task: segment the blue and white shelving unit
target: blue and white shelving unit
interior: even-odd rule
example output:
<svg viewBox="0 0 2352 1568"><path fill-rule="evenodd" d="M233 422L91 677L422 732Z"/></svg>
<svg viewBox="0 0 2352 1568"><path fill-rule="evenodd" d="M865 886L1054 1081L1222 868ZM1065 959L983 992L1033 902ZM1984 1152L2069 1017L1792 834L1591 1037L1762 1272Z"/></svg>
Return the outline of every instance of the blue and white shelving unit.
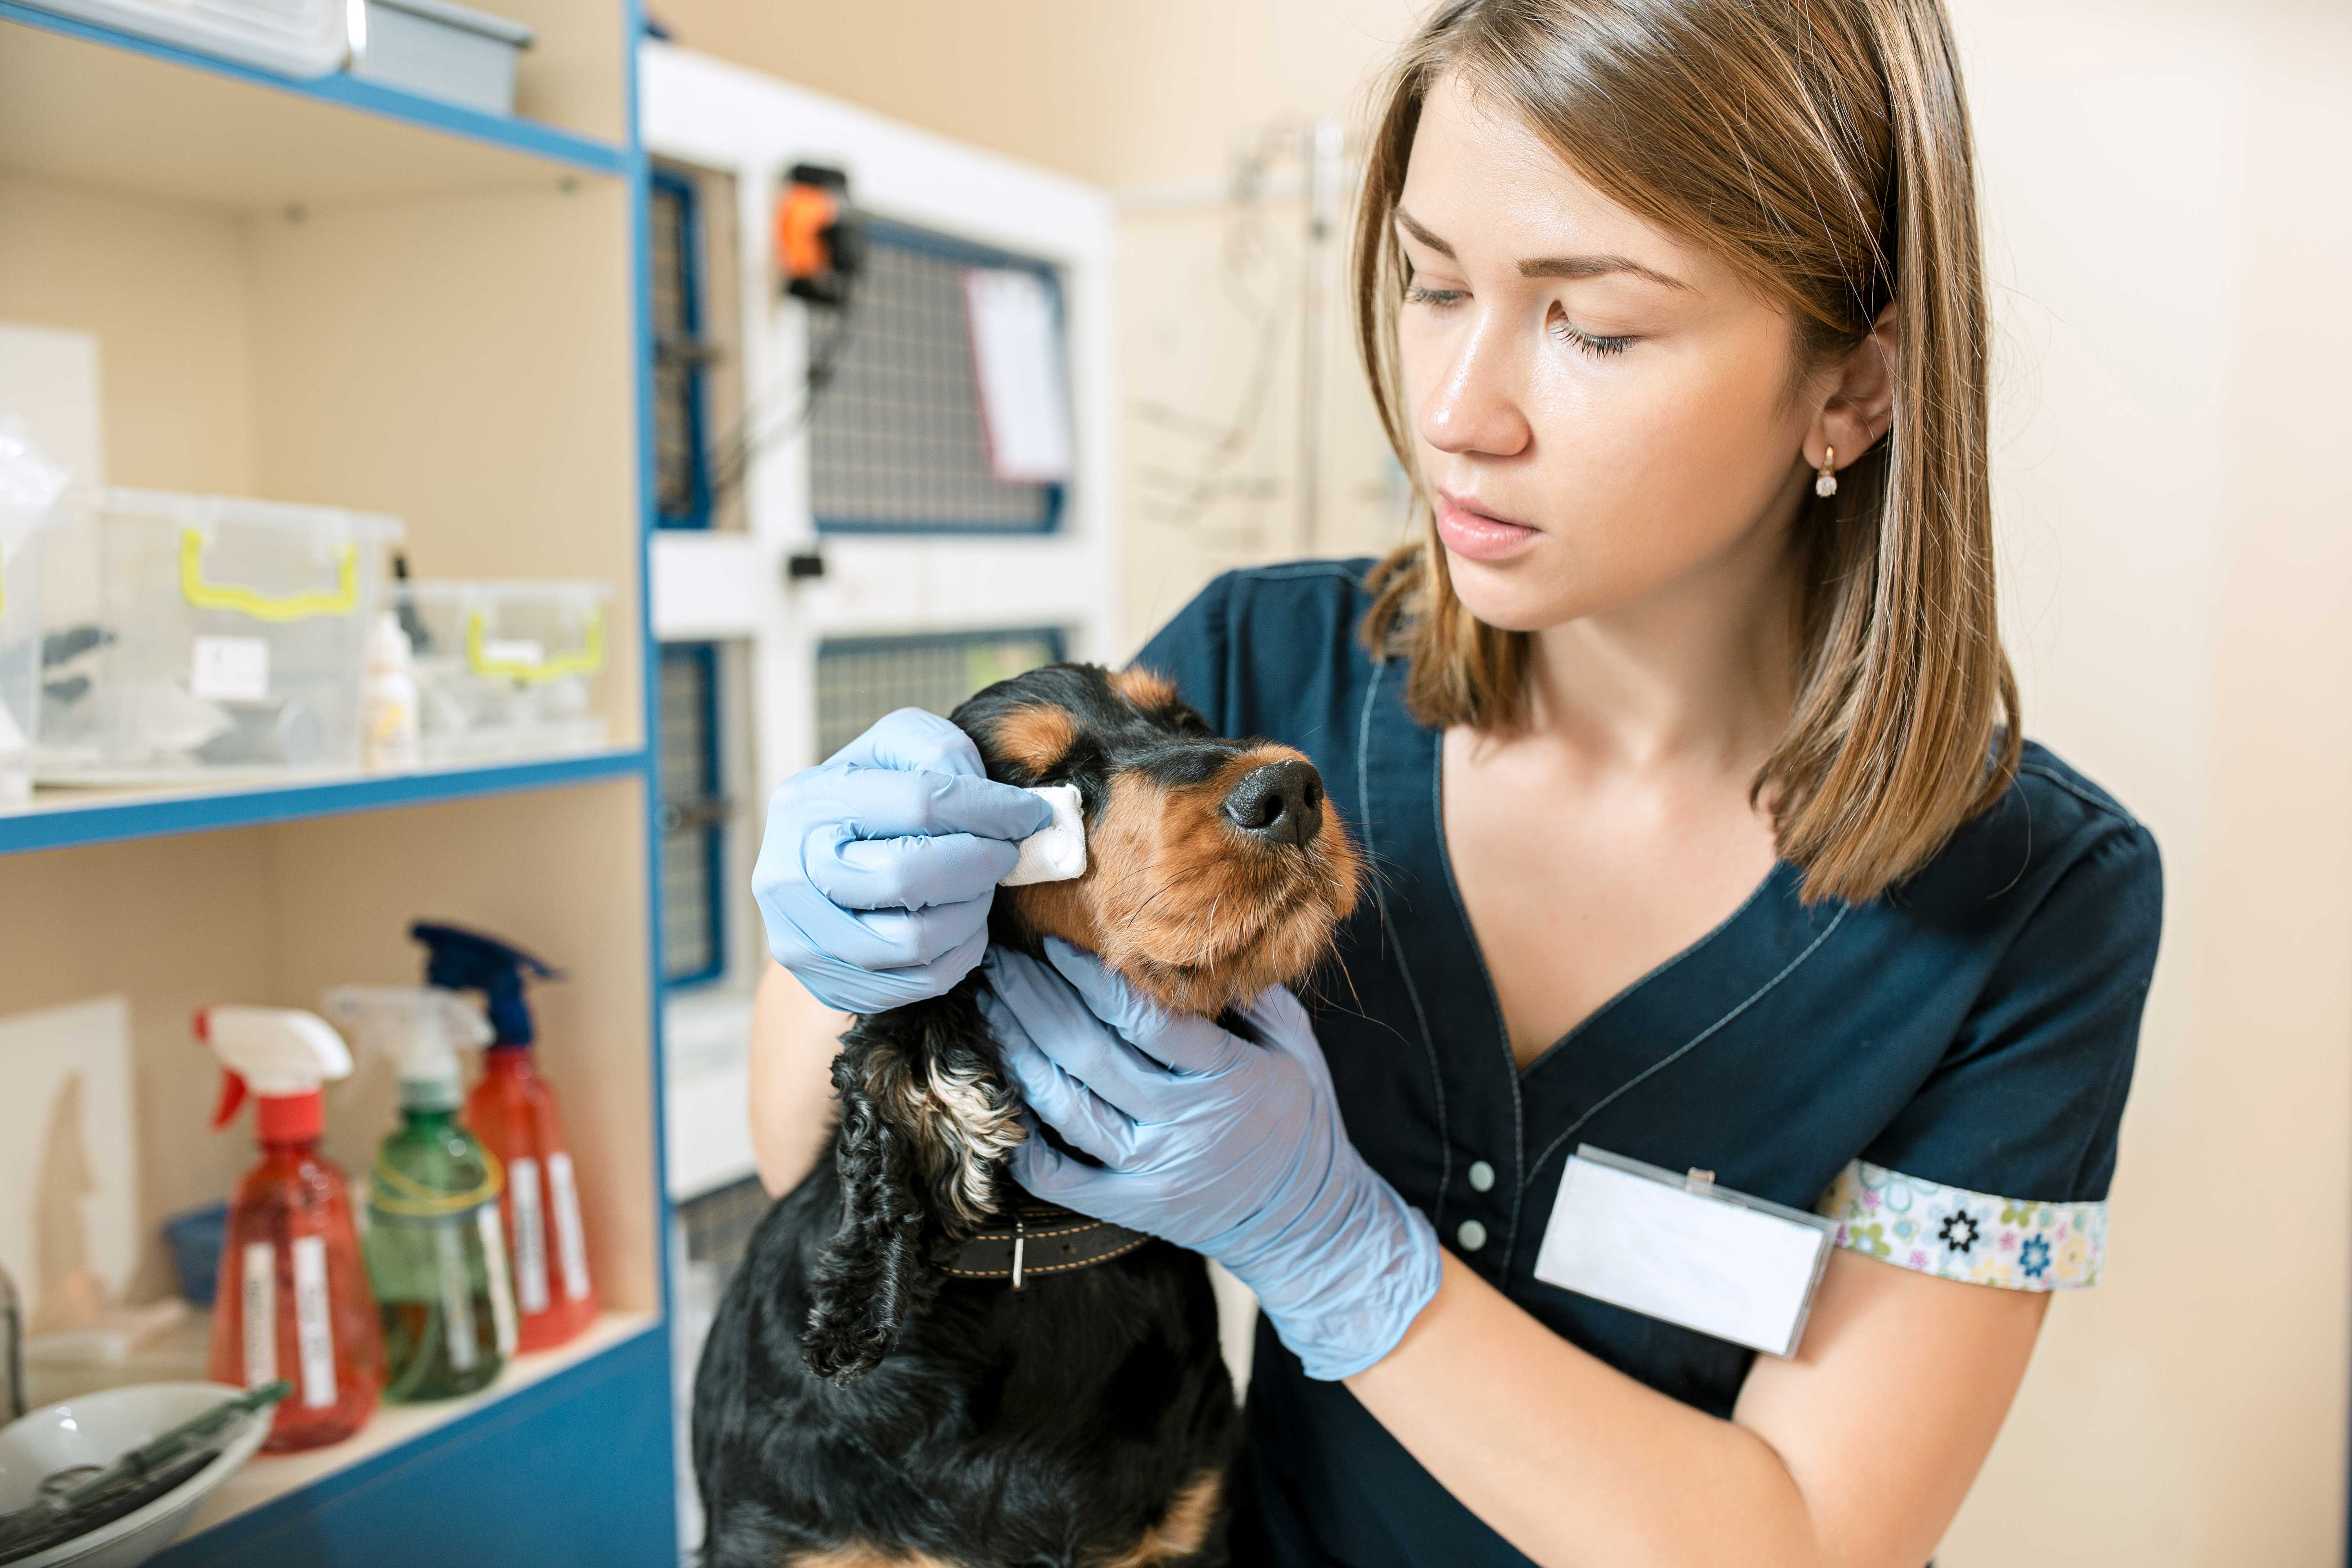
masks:
<svg viewBox="0 0 2352 1568"><path fill-rule="evenodd" d="M565 1097L605 1317L582 1342L520 1363L483 1394L444 1405L393 1408L341 1446L253 1463L216 1496L163 1564L626 1563L675 1560L671 1373L666 1330L654 766L647 599L646 165L634 125L635 6L618 0L497 0L494 8L533 27L515 117L485 114L341 77L292 81L0 2L0 320L90 333L100 347L105 475L110 483L342 505L400 516L420 575L602 580L627 610L607 637L610 750L563 760L248 788L40 795L29 810L0 814L0 1018L108 995L128 999L128 1121L78 1154L95 1181L124 1191L138 1233L122 1294L142 1300L169 1289L156 1222L223 1193L250 1155L247 1135L207 1132L212 1068L186 1037L190 1009L219 1000L310 1005L328 984L415 976L407 921L428 914L493 928L560 962L567 977L541 990L541 1061ZM390 1118L390 1072L377 1063L334 1093L328 1152L358 1170Z"/></svg>

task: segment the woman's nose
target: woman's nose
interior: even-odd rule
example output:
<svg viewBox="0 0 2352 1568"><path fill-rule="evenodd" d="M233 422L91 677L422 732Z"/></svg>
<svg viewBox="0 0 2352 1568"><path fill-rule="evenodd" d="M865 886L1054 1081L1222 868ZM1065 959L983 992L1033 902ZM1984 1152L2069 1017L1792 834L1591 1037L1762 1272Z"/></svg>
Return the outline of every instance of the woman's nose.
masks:
<svg viewBox="0 0 2352 1568"><path fill-rule="evenodd" d="M1513 353L1499 322L1482 319L1460 340L1454 357L1423 401L1416 418L1421 439L1444 453L1514 457L1525 450L1532 434L1517 398Z"/></svg>

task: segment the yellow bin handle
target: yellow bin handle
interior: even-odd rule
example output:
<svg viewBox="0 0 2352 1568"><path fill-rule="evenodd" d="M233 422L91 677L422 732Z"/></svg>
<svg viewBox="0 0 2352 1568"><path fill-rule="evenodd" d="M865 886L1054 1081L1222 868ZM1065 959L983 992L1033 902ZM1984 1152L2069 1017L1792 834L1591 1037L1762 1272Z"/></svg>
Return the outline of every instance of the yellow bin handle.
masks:
<svg viewBox="0 0 2352 1568"><path fill-rule="evenodd" d="M543 684L575 675L593 674L602 668L604 658L602 609L591 611L584 630L583 648L575 653L533 662L489 659L485 651L484 616L479 610L469 612L467 638L468 667L477 677L510 679L527 685Z"/></svg>
<svg viewBox="0 0 2352 1568"><path fill-rule="evenodd" d="M247 587L206 582L203 574L204 533L192 526L182 531L180 552L181 587L184 600L194 608L233 611L257 620L281 623L317 617L335 617L352 615L358 605L358 554L356 547L349 542L337 548L337 586L333 592L300 592L273 596Z"/></svg>

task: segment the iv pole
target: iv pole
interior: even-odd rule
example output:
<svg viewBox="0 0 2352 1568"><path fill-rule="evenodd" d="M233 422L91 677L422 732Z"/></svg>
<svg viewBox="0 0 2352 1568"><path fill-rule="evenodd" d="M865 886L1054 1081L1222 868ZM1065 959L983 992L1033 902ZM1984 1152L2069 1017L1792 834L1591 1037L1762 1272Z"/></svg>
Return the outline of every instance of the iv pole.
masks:
<svg viewBox="0 0 2352 1568"><path fill-rule="evenodd" d="M1297 551L1309 558L1318 552L1323 408L1323 367L1326 305L1325 257L1335 229L1344 157L1344 126L1339 119L1325 116L1302 129L1302 155L1307 174L1304 238L1301 250L1300 344L1297 444Z"/></svg>

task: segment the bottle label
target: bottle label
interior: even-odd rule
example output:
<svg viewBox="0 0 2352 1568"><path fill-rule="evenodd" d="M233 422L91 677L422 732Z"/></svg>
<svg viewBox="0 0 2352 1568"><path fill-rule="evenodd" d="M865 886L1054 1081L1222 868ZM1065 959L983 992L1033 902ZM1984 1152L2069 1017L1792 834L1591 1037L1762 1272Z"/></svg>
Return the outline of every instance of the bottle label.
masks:
<svg viewBox="0 0 2352 1568"><path fill-rule="evenodd" d="M432 1226L447 1349L452 1371L460 1373L470 1372L479 1362L479 1347L469 1281L459 1226L438 1223Z"/></svg>
<svg viewBox="0 0 2352 1568"><path fill-rule="evenodd" d="M498 1353L503 1358L513 1355L518 1342L518 1326L513 1294L509 1283L507 1249L498 1205L490 1202L478 1210L478 1222L484 1252Z"/></svg>
<svg viewBox="0 0 2352 1568"><path fill-rule="evenodd" d="M525 1314L544 1313L549 1305L545 1228L539 1162L531 1157L518 1157L509 1163L508 1172L515 1224L514 1254L518 1304Z"/></svg>
<svg viewBox="0 0 2352 1568"><path fill-rule="evenodd" d="M338 1398L325 1243L320 1236L296 1237L291 1243L298 1354L300 1372L300 1398L305 1408L319 1409L332 1406Z"/></svg>
<svg viewBox="0 0 2352 1568"><path fill-rule="evenodd" d="M394 679L373 677L369 680L363 715L362 762L369 770L386 771L417 767L421 761L421 738L414 683L405 677Z"/></svg>
<svg viewBox="0 0 2352 1568"><path fill-rule="evenodd" d="M245 1382L247 1388L259 1387L277 1380L277 1362L274 1310L276 1294L273 1250L268 1242L247 1243L242 1253L241 1298Z"/></svg>
<svg viewBox="0 0 2352 1568"><path fill-rule="evenodd" d="M548 1157L548 1170L565 1296L574 1302L588 1298L592 1289L585 1251L584 1237L572 1160L567 1152L556 1152Z"/></svg>

